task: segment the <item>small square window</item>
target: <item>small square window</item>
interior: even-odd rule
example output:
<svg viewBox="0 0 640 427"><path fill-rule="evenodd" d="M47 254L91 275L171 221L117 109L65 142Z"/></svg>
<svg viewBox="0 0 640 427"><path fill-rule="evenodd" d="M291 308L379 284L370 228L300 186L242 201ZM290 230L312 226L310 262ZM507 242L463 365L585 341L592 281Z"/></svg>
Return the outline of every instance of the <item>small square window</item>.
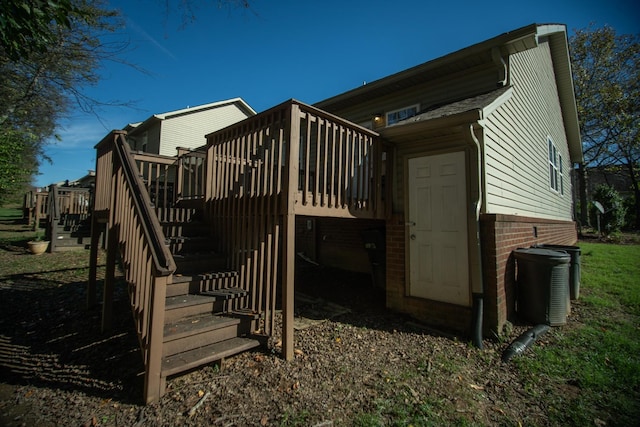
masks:
<svg viewBox="0 0 640 427"><path fill-rule="evenodd" d="M386 114L386 125L388 126L414 116L418 113L419 105L415 105L396 110L391 111Z"/></svg>

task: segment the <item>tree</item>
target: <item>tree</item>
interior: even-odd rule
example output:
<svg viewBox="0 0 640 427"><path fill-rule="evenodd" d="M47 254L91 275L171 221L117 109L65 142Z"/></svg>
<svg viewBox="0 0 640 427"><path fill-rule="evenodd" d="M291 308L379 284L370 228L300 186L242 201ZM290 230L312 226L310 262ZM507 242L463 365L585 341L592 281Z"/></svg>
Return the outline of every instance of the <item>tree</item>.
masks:
<svg viewBox="0 0 640 427"><path fill-rule="evenodd" d="M8 0L3 4L4 10L1 18L0 33L0 43L7 57L15 61L35 51L44 52L56 37L56 27L71 28L72 22L70 18L71 14L78 14L82 12L70 0L48 1L40 0L22 1ZM56 25L51 25L52 21Z"/></svg>
<svg viewBox="0 0 640 427"><path fill-rule="evenodd" d="M99 100L87 96L84 89L99 82L101 68L107 61L124 62L121 54L129 47L126 42L109 42L106 36L115 32L123 24L117 12L108 8L105 0L2 0L0 18L0 116L0 204L30 183L43 157L45 143L54 136L57 123L74 108L100 116L97 109L106 105L127 105L127 103ZM175 8L182 12L183 25L195 19L195 9L202 4L207 6L214 2L220 7L250 9L249 0L157 0L164 3L168 14ZM126 63L136 68L135 64Z"/></svg>
<svg viewBox="0 0 640 427"><path fill-rule="evenodd" d="M121 43L104 43L102 36L115 30L119 26L118 14L104 7L100 1L82 0L3 0L3 9L15 14L9 16L3 12L0 22L0 134L0 202L4 202L30 182L44 156L44 145L54 136L57 123L70 112L71 108L77 106L85 111L94 111L101 102L86 96L83 90L99 81L99 64L106 59L115 59L125 46Z"/></svg>
<svg viewBox="0 0 640 427"><path fill-rule="evenodd" d="M615 189L608 185L600 185L595 190L593 196L595 201L598 201L604 209L604 213L599 213L596 207L592 205L591 210L591 216L594 218L600 214L601 218L600 222L601 230L605 235L620 231L624 227L626 211L623 199Z"/></svg>
<svg viewBox="0 0 640 427"><path fill-rule="evenodd" d="M15 131L7 130L0 130L0 204L17 201L17 196L24 193L32 175L36 173L38 164L37 159L41 153L38 152L35 139Z"/></svg>
<svg viewBox="0 0 640 427"><path fill-rule="evenodd" d="M583 145L584 162L580 167L579 174L581 193L581 220L587 224L586 169L593 167L621 166L626 170L635 198L636 228L640 229L640 133L640 39L638 35L616 35L615 30L607 26L595 29L591 27L578 31L570 38L570 45L574 84Z"/></svg>

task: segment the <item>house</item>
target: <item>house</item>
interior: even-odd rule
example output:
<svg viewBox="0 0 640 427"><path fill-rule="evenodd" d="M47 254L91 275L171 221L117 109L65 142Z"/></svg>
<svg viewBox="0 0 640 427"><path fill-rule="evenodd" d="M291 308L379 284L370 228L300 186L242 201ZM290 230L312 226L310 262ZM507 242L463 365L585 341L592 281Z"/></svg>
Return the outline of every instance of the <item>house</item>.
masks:
<svg viewBox="0 0 640 427"><path fill-rule="evenodd" d="M513 249L538 243L573 244L577 238L572 206L570 169L582 156L565 27L561 25L529 25L309 106L292 99L261 113L206 135L206 149L182 153L179 162L168 162L131 151L127 131L112 131L97 146L94 228L104 223L108 231L102 327L110 326L115 265L119 256L127 284L145 365L145 401L153 402L163 395L168 377L256 346L274 334L276 311L282 310L282 352L285 359L292 359L296 253L300 252L319 263L362 271L371 269L367 250L381 249L387 274L382 282L388 307L433 325L457 331L481 346L483 337L498 334L514 315L515 295ZM140 174L159 165L177 176L177 194L190 194L189 199L173 197L158 205L149 190L158 187L161 174ZM88 301L96 303L97 245L92 245ZM362 235L374 231L382 238L363 244ZM195 165L201 165L198 173L185 174Z"/></svg>
<svg viewBox="0 0 640 427"><path fill-rule="evenodd" d="M176 149L181 148L195 149L205 144L204 134L220 129L256 114L254 110L241 98L234 98L154 115L141 122L128 124L124 129L128 134L128 139L132 149L138 151L166 156L176 156Z"/></svg>
<svg viewBox="0 0 640 427"><path fill-rule="evenodd" d="M574 222L570 173L573 164L583 161L569 56L566 29L563 25L529 25L315 104L319 108L374 129L394 147L392 214L386 221L387 261L387 307L413 315L429 323L469 332L473 308L484 303L484 334L498 333L513 314L515 305L513 249L539 243L573 244L578 239Z"/></svg>

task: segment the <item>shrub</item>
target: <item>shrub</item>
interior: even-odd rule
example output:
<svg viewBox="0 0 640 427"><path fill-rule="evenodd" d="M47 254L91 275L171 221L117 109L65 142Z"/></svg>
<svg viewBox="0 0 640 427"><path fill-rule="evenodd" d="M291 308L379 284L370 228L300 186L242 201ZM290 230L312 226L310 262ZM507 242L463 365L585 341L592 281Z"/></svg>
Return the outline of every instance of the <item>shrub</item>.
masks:
<svg viewBox="0 0 640 427"><path fill-rule="evenodd" d="M617 191L612 187L608 185L599 185L593 193L592 199L602 204L605 212L601 215L600 222L600 230L606 234L616 232L621 230L625 223L625 218L626 210L623 199ZM592 204L590 208L592 224L597 224L597 215L598 211L596 207Z"/></svg>
<svg viewBox="0 0 640 427"><path fill-rule="evenodd" d="M624 199L624 205L626 210L625 223L625 228L630 230L634 230L636 226L636 215L635 198L634 194L630 194L632 195Z"/></svg>

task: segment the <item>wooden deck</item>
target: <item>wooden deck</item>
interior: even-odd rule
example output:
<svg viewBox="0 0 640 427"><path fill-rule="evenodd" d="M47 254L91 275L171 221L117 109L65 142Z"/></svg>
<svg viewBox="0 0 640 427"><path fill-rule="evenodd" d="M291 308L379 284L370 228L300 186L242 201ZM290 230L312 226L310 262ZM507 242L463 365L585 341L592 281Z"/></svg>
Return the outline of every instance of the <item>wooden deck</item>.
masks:
<svg viewBox="0 0 640 427"><path fill-rule="evenodd" d="M103 223L107 229L107 265L104 284L103 328L110 327L115 261L120 257L129 289L131 304L145 364L145 402L156 402L163 394L167 377L253 347L274 333L276 306L280 301L283 313L283 357L293 359L293 311L295 215L383 219L388 213L389 189L384 186L393 154L376 133L304 104L291 100L274 108L207 136L206 150L183 151L175 158L131 152L126 141L126 132L114 131L97 145L96 191L92 230L98 230ZM93 233L88 302L95 305L97 250Z"/></svg>

